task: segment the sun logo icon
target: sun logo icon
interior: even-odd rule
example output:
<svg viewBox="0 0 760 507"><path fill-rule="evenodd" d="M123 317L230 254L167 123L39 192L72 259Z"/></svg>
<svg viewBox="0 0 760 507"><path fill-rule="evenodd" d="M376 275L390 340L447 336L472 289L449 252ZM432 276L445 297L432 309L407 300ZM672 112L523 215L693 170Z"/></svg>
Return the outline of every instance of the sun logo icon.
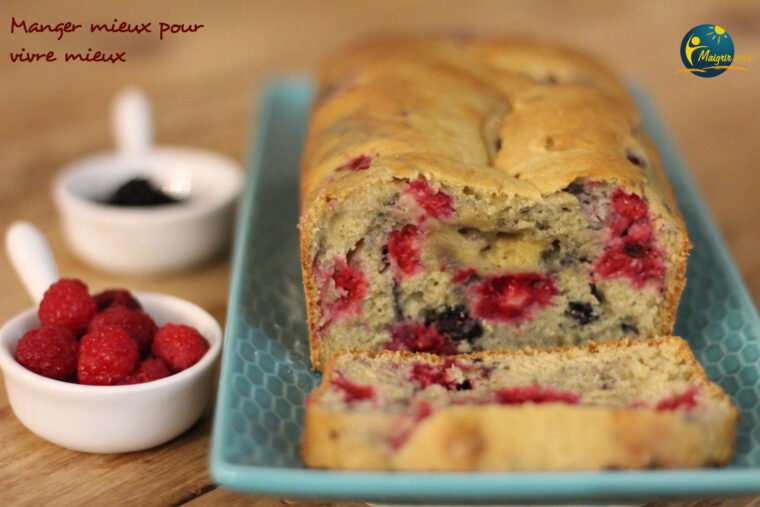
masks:
<svg viewBox="0 0 760 507"><path fill-rule="evenodd" d="M712 40L717 40L716 44L720 45L721 38L727 40L729 37L725 30L721 27L717 25L713 25L713 32L708 32L707 35L712 37Z"/></svg>
<svg viewBox="0 0 760 507"><path fill-rule="evenodd" d="M715 24L704 24L696 26L687 32L682 41L681 48L681 58L685 68L678 72L689 72L700 77L713 77L721 74L731 67L734 55L734 47L732 39L725 29Z"/></svg>

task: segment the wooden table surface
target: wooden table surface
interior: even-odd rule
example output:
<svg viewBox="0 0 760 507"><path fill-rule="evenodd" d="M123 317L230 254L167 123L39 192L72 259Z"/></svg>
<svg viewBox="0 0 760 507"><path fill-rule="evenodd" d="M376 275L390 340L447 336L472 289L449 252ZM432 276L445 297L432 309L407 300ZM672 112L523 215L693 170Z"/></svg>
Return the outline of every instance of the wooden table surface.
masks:
<svg viewBox="0 0 760 507"><path fill-rule="evenodd" d="M51 179L62 166L77 158L112 146L108 117L110 99L118 89L131 83L145 88L155 103L156 131L159 143L191 145L224 153L243 161L247 153L255 91L272 73L311 72L320 58L352 40L381 32L412 33L454 30L475 33L525 35L570 45L597 56L620 73L638 81L651 93L712 210L756 304L760 299L760 237L756 220L760 217L760 141L760 61L751 62L746 72L731 70L716 78L704 79L676 71L680 68L679 45L686 31L700 23L718 23L731 33L737 53L760 55L760 9L756 1L597 2L397 1L307 1L259 2L5 2L0 12L6 27L1 61L0 102L0 231L19 218L40 225L53 246L62 274L83 279L95 290L115 286L174 294L202 305L224 325L230 267L227 259L194 271L160 277L122 277L96 271L67 252L50 195ZM0 505L76 505L85 503L143 505L278 505L304 502L239 495L214 485L207 474L210 416L174 441L149 451L119 455L90 455L59 448L28 432L15 417L0 386ZM10 33L11 17L39 23L129 21L205 24L198 32L172 35L160 41L158 35L67 33L59 41L54 34ZM127 63L11 63L8 54L21 48L33 51L126 51ZM31 305L4 256L0 263L0 323ZM743 505L752 500L724 499L710 504Z"/></svg>

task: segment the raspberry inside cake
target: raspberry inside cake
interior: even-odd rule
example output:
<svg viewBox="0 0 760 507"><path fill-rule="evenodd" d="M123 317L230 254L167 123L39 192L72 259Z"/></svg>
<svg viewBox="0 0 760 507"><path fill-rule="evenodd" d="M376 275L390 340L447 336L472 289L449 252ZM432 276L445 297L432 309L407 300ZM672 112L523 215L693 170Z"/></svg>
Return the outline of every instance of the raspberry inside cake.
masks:
<svg viewBox="0 0 760 507"><path fill-rule="evenodd" d="M503 355L486 353L445 358L423 355L380 353L375 354L349 353L338 355L325 382L326 386L318 395L319 405L333 410L390 412L424 418L436 411L459 405L507 405L556 403L572 405L672 411L677 410L685 414L705 411L714 405L714 390L703 391L707 382L692 370L676 364L658 348L644 345L630 349L631 356L623 358L619 353L600 358L596 348L568 353L564 357L550 352L527 351L523 354Z"/></svg>
<svg viewBox="0 0 760 507"><path fill-rule="evenodd" d="M314 466L374 468L439 468L419 447L434 446L433 455L439 457L442 452L457 455L456 446L469 438L481 439L483 446L472 450L476 457L464 454L459 457L473 468L507 468L523 459L524 467L573 468L572 463L588 466L682 466L730 460L737 411L717 386L709 382L682 339L674 338L611 342L607 344L538 351L492 352L446 358L427 354L354 352L338 354L331 362L320 388L308 398L304 450L306 461ZM615 448L630 445L631 449L614 451L603 447L595 458L596 438ZM535 449L520 449L519 438L532 442L539 441ZM440 468L461 468L444 456ZM670 449L665 434L681 440ZM569 440L568 455L556 452Z"/></svg>
<svg viewBox="0 0 760 507"><path fill-rule="evenodd" d="M390 182L351 196L328 209L323 220L327 225L312 246L311 276L319 289L313 333L319 353L316 364L321 364L335 351L348 349L401 350L447 355L477 351L573 344L588 340L604 341L625 336L654 336L672 326L667 288L678 276L673 259L681 255L683 238L678 227L650 208L642 196L607 183L579 180L539 201L517 197L503 199L473 188L441 184L420 178Z"/></svg>

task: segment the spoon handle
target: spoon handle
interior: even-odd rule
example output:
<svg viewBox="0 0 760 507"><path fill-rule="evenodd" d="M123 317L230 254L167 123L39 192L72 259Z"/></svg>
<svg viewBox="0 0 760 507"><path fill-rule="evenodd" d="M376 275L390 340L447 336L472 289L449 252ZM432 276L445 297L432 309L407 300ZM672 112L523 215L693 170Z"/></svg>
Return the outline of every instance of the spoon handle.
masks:
<svg viewBox="0 0 760 507"><path fill-rule="evenodd" d="M37 305L40 302L45 292L50 285L59 279L59 273L50 247L46 239L40 230L32 224L22 221L16 221L7 229L5 240L6 250L11 262L28 293Z"/></svg>
<svg viewBox="0 0 760 507"><path fill-rule="evenodd" d="M146 94L140 88L128 88L121 91L114 100L112 112L112 126L118 151L123 155L143 155L152 149L153 143L153 120L150 102Z"/></svg>

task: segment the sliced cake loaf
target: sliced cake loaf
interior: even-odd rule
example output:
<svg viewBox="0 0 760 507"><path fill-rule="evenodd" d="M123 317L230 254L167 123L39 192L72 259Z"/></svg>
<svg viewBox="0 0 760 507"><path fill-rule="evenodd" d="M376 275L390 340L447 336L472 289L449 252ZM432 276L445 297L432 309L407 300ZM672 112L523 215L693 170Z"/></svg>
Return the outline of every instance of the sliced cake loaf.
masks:
<svg viewBox="0 0 760 507"><path fill-rule="evenodd" d="M620 82L591 60L568 51L510 42L423 39L370 44L340 56L325 66L321 91L312 114L302 174L301 254L314 366L322 370L329 355L340 350L402 350L449 354L477 351L566 345L628 337L670 335L682 287L690 242L652 143L643 131L639 114Z"/></svg>
<svg viewBox="0 0 760 507"><path fill-rule="evenodd" d="M732 457L738 413L721 389L709 381L684 340L674 337L645 340L623 340L577 347L511 352L488 352L449 357L403 352L344 352L332 357L321 385L307 398L303 454L307 466L342 469L453 470L509 470L686 467L727 464Z"/></svg>

